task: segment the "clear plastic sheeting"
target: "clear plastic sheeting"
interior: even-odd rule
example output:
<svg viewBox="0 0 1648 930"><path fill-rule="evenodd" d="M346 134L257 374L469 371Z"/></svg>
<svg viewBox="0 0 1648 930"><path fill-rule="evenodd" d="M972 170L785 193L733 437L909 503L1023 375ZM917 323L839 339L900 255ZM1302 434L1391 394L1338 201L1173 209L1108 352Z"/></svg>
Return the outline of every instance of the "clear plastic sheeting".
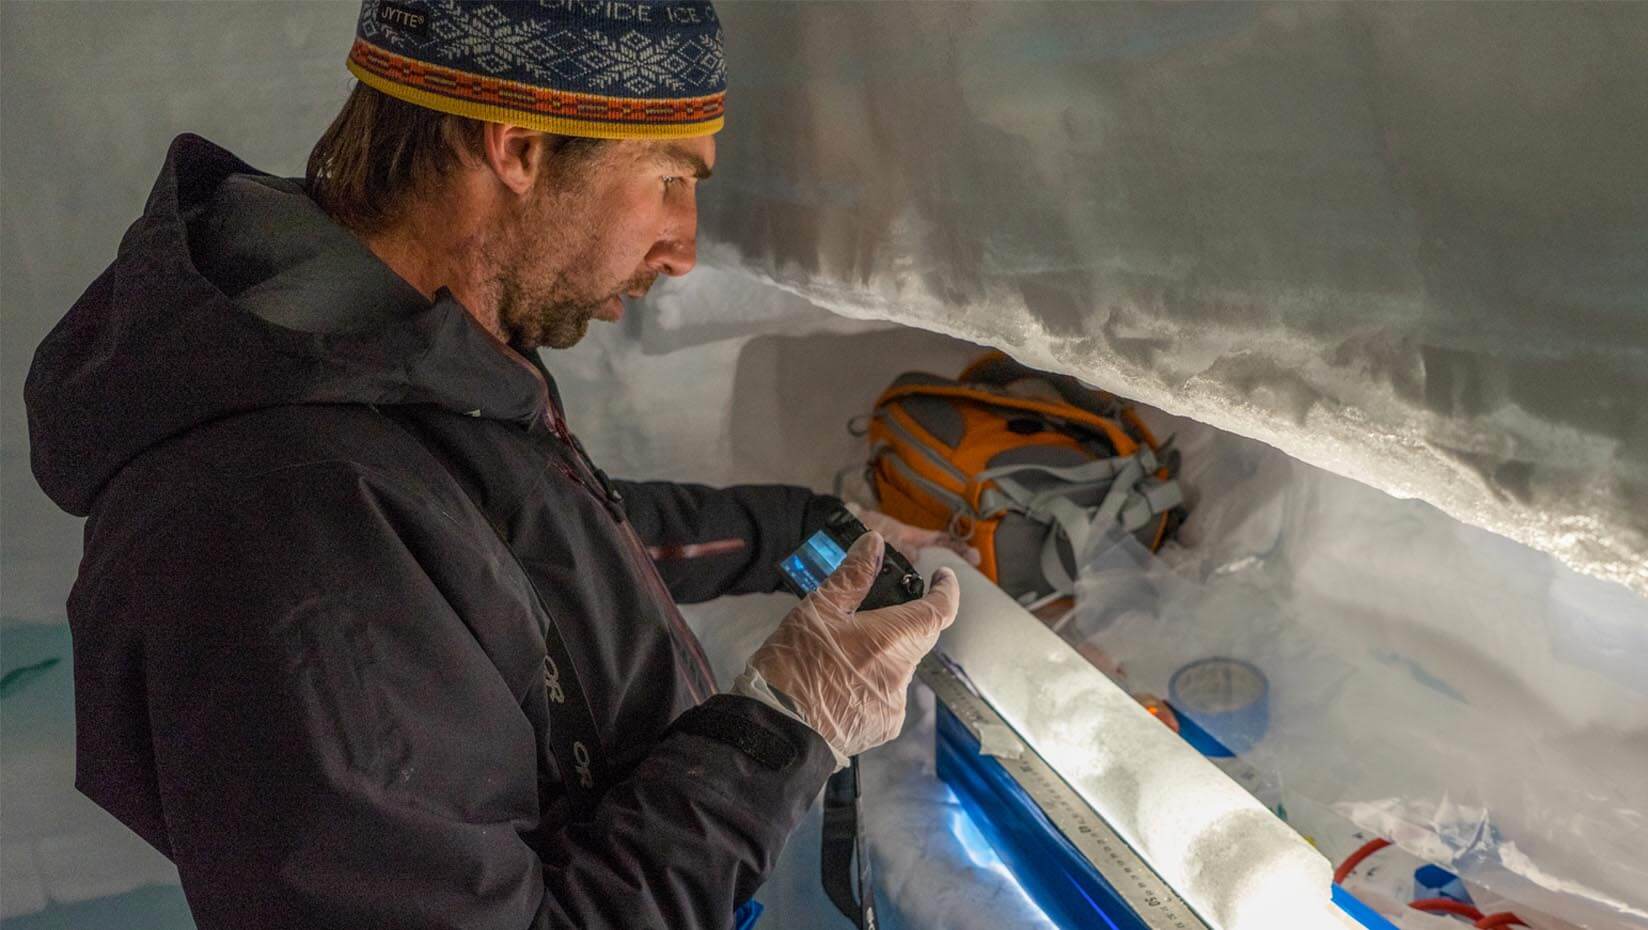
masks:
<svg viewBox="0 0 1648 930"><path fill-rule="evenodd" d="M1587 928L1648 927L1648 686L1639 669L1648 649L1648 602L1622 587L1579 575L1543 553L1457 522L1422 502L1402 501L1296 461L1260 443L1164 417L1160 432L1176 434L1194 501L1182 542L1153 557L1131 539L1103 538L1091 546L1078 582L1078 606L1061 631L1135 691L1167 697L1173 672L1197 660L1220 657L1253 663L1268 679L1268 725L1238 764L1251 790L1339 859L1351 824L1519 903ZM1252 731L1221 733L1217 722L1207 729L1235 746ZM1226 728L1251 725L1229 717Z"/></svg>
<svg viewBox="0 0 1648 930"><path fill-rule="evenodd" d="M1296 457L1561 556L1571 567L1648 591L1648 179L1640 154L1648 149L1648 6L1629 4L883 3L726 4L730 107L713 189L704 189L705 262L777 285L847 316L891 319L1002 347L1020 359L1278 447Z"/></svg>

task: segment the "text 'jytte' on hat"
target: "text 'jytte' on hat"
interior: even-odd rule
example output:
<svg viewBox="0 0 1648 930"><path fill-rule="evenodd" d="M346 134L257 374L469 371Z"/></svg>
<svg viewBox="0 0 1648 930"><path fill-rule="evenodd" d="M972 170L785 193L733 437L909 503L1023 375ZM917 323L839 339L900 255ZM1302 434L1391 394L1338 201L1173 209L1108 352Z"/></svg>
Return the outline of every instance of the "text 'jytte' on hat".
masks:
<svg viewBox="0 0 1648 930"><path fill-rule="evenodd" d="M390 96L443 112L566 135L605 138L678 138L713 134L724 125L725 69L721 29L711 3L698 0L502 0L488 4L458 0L364 0L347 68L362 82Z"/></svg>

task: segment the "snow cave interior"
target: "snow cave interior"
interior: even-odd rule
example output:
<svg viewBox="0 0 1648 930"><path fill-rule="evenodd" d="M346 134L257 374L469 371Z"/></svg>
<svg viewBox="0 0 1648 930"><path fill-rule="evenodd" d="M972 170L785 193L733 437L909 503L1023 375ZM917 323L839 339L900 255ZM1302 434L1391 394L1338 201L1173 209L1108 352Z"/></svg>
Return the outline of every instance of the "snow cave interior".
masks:
<svg viewBox="0 0 1648 930"><path fill-rule="evenodd" d="M788 482L863 496L864 441L847 428L902 371L953 375L988 347L1137 401L1147 422L1181 449L1191 519L1160 555L1116 547L1084 567L1061 636L1132 690L1164 694L1173 670L1205 655L1237 657L1263 668L1270 685L1270 729L1226 771L1336 863L1372 836L1392 838L1391 865L1357 891L1399 927L1448 929L1454 921L1403 908L1416 866L1438 864L1539 927L1648 927L1648 268L1648 5L725 3L730 107L714 179L700 191L700 266L574 349L544 354L564 389L571 425L611 474L715 483ZM80 523L52 507L30 477L21 384L35 345L109 259L176 133L197 132L266 171L293 176L350 87L343 64L355 3L27 3L2 8L4 599L0 671L34 668L2 696L0 911L6 927L192 927L167 860L74 791L70 643L62 608L80 555ZM887 925L898 928L1051 927L932 771L932 698L918 687L903 737L866 758L868 828ZM786 595L727 598L688 611L726 685L785 609ZM760 895L771 927L835 926L819 886L816 809Z"/></svg>

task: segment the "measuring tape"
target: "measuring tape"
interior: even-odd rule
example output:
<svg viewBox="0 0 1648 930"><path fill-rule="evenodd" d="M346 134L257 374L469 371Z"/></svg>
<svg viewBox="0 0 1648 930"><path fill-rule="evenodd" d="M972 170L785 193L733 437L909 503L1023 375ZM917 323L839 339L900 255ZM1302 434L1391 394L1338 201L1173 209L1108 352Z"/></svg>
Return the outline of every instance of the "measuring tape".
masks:
<svg viewBox="0 0 1648 930"><path fill-rule="evenodd" d="M1016 759L993 756L978 757L980 764L999 764L1071 846L1097 871L1115 898L1132 910L1140 925L1151 930L1209 930L1208 926L1101 817L1032 749L1026 746ZM1009 726L942 657L930 653L917 668L919 677L975 740Z"/></svg>

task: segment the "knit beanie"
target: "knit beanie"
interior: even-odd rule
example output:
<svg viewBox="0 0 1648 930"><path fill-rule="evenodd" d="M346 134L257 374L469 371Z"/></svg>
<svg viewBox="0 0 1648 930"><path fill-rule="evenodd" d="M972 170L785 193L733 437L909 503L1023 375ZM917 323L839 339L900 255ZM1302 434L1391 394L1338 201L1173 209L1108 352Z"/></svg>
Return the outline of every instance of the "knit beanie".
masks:
<svg viewBox="0 0 1648 930"><path fill-rule="evenodd" d="M725 72L721 30L712 5L704 0L501 0L483 3L464 0L364 0L347 67L360 81L388 95L438 111L566 135L614 139L678 138L713 134L723 127Z"/></svg>

